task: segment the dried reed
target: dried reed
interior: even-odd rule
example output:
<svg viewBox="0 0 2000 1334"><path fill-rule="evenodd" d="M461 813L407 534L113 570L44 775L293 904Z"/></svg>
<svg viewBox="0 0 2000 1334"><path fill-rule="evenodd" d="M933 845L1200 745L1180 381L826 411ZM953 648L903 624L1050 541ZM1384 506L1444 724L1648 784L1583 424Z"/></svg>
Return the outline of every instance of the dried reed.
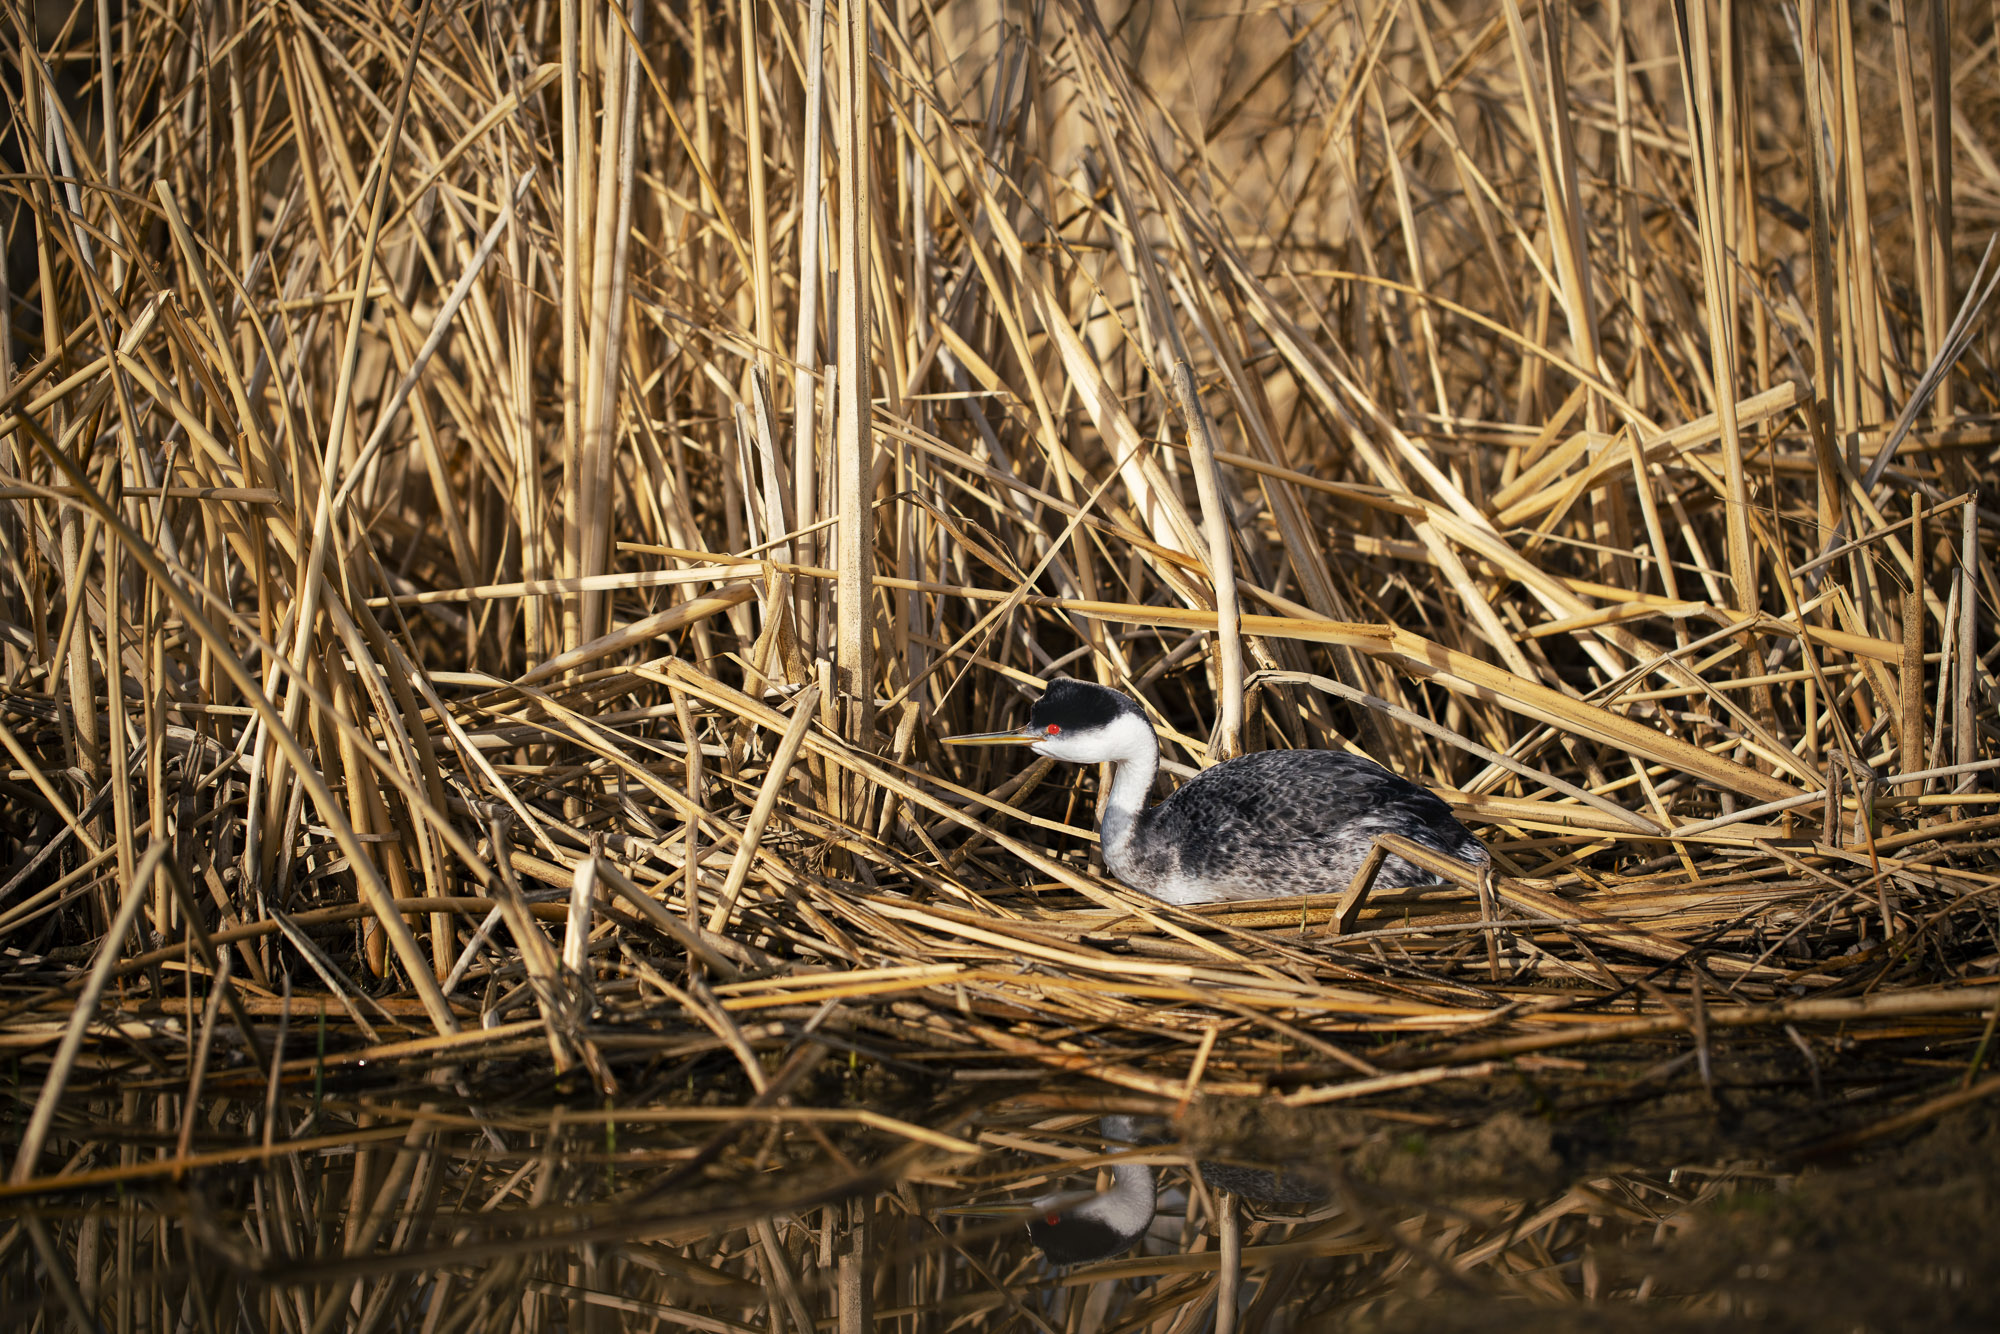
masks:
<svg viewBox="0 0 2000 1334"><path fill-rule="evenodd" d="M8 10L0 361L0 1038L11 1070L0 1301L29 1328L920 1330L1279 1328L1328 1313L1391 1322L1431 1294L1718 1313L1754 1309L1634 1260L1745 1179L1895 1140L1988 1097L1998 986L1994 526L1982 504L2000 442L1991 297L2000 125L1992 14L1950 5L1406 3L1274 7L897 5L51 4ZM1091 778L948 753L938 736L1017 722L1033 681L1062 670L1141 693L1183 773L1247 748L1356 746L1445 794L1494 850L1496 883L1182 911L1132 895L1092 868ZM1107 1109L1165 1116L1168 1164L1196 1155L1303 1163L1333 1187L1319 1215L1241 1222L1191 1177L1179 1249L1050 1274L1012 1222L958 1229L935 1208L1027 1194L1104 1162L1091 1118ZM1622 1128L1562 1165L1549 1146L1611 1116Z"/></svg>

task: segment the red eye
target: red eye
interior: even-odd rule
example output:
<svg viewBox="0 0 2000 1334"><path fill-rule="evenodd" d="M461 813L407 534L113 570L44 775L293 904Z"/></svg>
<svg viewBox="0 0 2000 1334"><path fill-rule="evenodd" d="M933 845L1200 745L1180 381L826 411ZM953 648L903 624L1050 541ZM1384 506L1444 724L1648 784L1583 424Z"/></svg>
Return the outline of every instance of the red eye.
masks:
<svg viewBox="0 0 2000 1334"><path fill-rule="evenodd" d="M1053 737L1059 735L1061 731L1061 726L1054 724L1048 724L1045 729L1045 735Z"/></svg>
<svg viewBox="0 0 2000 1334"><path fill-rule="evenodd" d="M1056 1225L1060 1223L1062 1216L1058 1213L1052 1212L1045 1216L1045 1223L1049 1225Z"/></svg>

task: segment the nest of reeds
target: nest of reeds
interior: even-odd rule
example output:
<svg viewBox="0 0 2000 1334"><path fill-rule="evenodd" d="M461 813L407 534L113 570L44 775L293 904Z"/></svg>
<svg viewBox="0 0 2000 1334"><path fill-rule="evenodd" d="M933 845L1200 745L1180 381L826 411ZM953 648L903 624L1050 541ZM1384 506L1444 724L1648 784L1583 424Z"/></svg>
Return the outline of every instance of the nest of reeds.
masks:
<svg viewBox="0 0 2000 1334"><path fill-rule="evenodd" d="M1292 6L358 5L115 6L54 1L7 13L0 364L0 1036L7 1058L0 1304L23 1328L930 1330L1682 1325L1753 1314L1814 1328L1990 1328L1996 987L1995 344L1990 322L2000 129L1992 15L1963 6ZM1039 682L1066 671L1141 698L1179 776L1247 749L1354 748L1439 792L1493 853L1492 877L1176 909L1120 887L1095 858L1097 775L938 742L1020 722ZM1008 1209L1124 1160L1157 1168L1154 1236L1122 1259L1052 1270ZM1235 1208L1196 1162L1298 1175L1312 1202ZM1144 1143L1110 1143L1104 1113L1142 1117Z"/></svg>

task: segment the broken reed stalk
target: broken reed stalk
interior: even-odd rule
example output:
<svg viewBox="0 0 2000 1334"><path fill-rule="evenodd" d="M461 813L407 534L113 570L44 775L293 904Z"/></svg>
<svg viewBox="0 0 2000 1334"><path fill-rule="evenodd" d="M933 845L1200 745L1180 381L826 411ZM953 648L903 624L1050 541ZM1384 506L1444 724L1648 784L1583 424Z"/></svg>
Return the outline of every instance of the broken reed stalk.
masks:
<svg viewBox="0 0 2000 1334"><path fill-rule="evenodd" d="M1107 11L1065 0L1018 23L985 4L311 8L248 0L231 11L75 4L8 13L0 386L0 1028L19 1111L0 1228L0 1302L129 1329L239 1308L262 1326L492 1329L616 1308L711 1330L937 1311L965 1324L1149 1321L1243 1290L1245 1328L1335 1299L1391 1311L1442 1266L1536 1302L1589 1290L1555 1255L1647 1240L1727 1184L1629 1171L1390 1230L1362 1183L1315 1223L1236 1222L1229 1255L1140 1256L1044 1280L1009 1224L944 1238L930 1206L1048 1190L1106 1109L1162 1114L1190 1142L1232 1097L1306 1117L1341 1154L1478 1127L1530 1075L1557 1123L1609 1095L1673 1121L1676 1096L1784 1099L1783 1061L1816 1091L1767 1162L1884 1143L1992 1095L1993 679L1995 385L1978 201L2000 188L1986 17L1850 7L1672 6ZM1494 852L1494 878L1285 902L1167 909L1092 873L1091 783L945 752L938 735L1018 724L1035 683L1064 670L1141 694L1181 773L1250 747L1358 745L1450 799ZM1254 1129L1220 1149L1276 1158L1278 1139ZM1618 1278L1595 1301L1662 1295Z"/></svg>

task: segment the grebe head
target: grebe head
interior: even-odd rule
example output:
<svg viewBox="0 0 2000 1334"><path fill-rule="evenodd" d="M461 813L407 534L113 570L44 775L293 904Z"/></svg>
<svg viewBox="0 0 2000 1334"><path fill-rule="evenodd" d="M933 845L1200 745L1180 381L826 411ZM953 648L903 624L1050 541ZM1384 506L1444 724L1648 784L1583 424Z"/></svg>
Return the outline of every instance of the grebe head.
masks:
<svg viewBox="0 0 2000 1334"><path fill-rule="evenodd" d="M1099 1196L1067 1210L1054 1207L1053 1203L1058 1197L1049 1197L1050 1205L1043 1209L1043 1201L1037 1201L1039 1213L1026 1224L1031 1238L1050 1263L1061 1266L1088 1262L1115 1256L1131 1248L1150 1224L1153 1210L1147 1209L1143 1218L1136 1217L1114 1221L1099 1216L1105 1197Z"/></svg>
<svg viewBox="0 0 2000 1334"><path fill-rule="evenodd" d="M1107 687L1069 678L1057 678L1032 709L1026 730L1035 753L1073 763L1115 761L1158 746L1153 731L1140 706L1131 698Z"/></svg>
<svg viewBox="0 0 2000 1334"><path fill-rule="evenodd" d="M1039 755L1071 763L1114 762L1157 754L1157 742L1152 727L1137 702L1114 689L1061 676L1049 683L1043 696L1035 703L1026 726L1015 730L946 738L952 744L1027 745Z"/></svg>
<svg viewBox="0 0 2000 1334"><path fill-rule="evenodd" d="M1108 1258L1130 1249L1149 1229L1155 1213L1156 1181L1154 1168L1141 1163L1120 1160L1112 1165L1112 1188L1080 1197L1073 1193L1044 1195L1034 1202L1035 1214L1027 1224L1030 1237L1053 1265L1068 1265ZM1108 1141L1136 1142L1137 1124L1129 1116L1109 1115L1099 1119L1100 1131ZM1091 685L1090 690L1125 698Z"/></svg>

